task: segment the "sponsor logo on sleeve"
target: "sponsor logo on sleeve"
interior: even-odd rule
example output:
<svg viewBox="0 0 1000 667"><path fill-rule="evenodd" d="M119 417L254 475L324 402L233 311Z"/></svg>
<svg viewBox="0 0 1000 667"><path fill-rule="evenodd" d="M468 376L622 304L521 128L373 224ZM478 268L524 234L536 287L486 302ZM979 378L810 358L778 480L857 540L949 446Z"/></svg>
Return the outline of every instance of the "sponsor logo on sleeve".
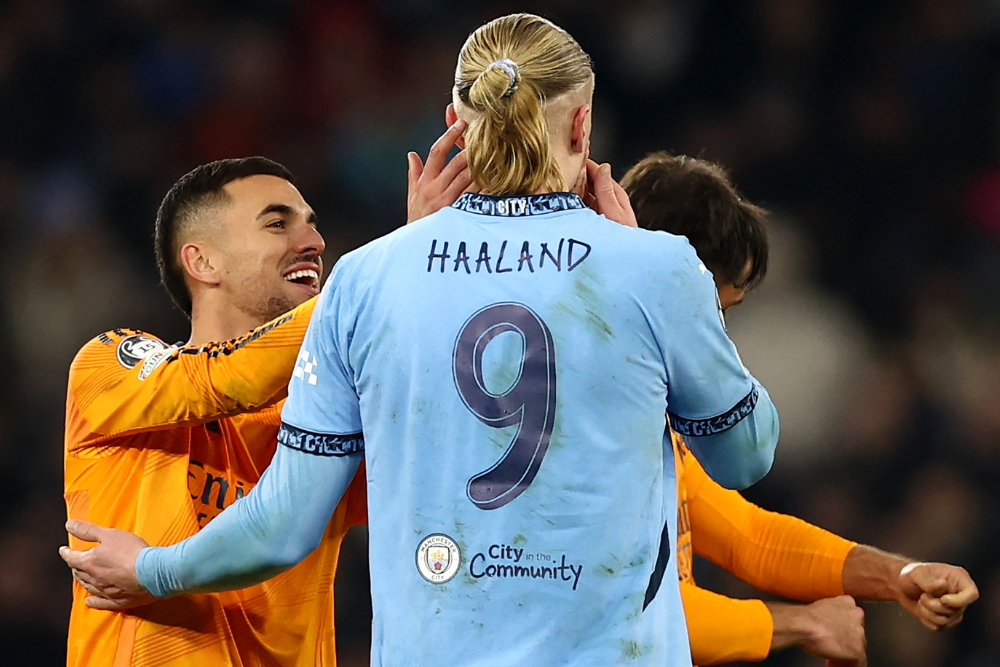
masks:
<svg viewBox="0 0 1000 667"><path fill-rule="evenodd" d="M131 369L146 359L151 355L168 349L167 345L161 341L149 336L136 334L125 337L119 342L116 352L117 359L124 368Z"/></svg>
<svg viewBox="0 0 1000 667"><path fill-rule="evenodd" d="M303 348L300 353L293 371L293 377L301 380L310 385L316 385L318 380L316 372L318 361L315 356Z"/></svg>
<svg viewBox="0 0 1000 667"><path fill-rule="evenodd" d="M457 544L449 536L442 534L433 534L421 540L416 551L416 565L419 572L424 579L431 583L440 584L450 581L457 573L461 565L461 551Z"/></svg>
<svg viewBox="0 0 1000 667"><path fill-rule="evenodd" d="M171 351L169 348L165 350L158 350L153 352L146 357L141 366L137 376L139 381L143 381L170 356Z"/></svg>

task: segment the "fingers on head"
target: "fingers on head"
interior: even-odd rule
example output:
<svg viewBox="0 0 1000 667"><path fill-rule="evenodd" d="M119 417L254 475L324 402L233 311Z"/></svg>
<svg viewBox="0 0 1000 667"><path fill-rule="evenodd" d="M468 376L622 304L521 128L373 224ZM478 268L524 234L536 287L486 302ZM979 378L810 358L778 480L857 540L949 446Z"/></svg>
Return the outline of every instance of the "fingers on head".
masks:
<svg viewBox="0 0 1000 667"><path fill-rule="evenodd" d="M441 176L446 179L453 179L464 170L468 167L468 158L466 153L463 151L457 154L445 167L441 172Z"/></svg>
<svg viewBox="0 0 1000 667"><path fill-rule="evenodd" d="M466 128L465 121L459 120L451 126L446 131L432 146L428 155L428 164L432 159L443 162L445 155L457 141Z"/></svg>

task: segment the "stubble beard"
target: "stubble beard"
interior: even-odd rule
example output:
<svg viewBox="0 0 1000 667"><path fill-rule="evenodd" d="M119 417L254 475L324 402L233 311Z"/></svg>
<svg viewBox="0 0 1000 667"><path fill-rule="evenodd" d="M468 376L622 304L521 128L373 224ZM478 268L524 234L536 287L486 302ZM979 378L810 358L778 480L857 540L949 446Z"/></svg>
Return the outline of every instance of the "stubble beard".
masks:
<svg viewBox="0 0 1000 667"><path fill-rule="evenodd" d="M263 284L257 284L242 291L236 301L235 305L237 309L256 320L261 324L272 320L295 308L298 304L286 295L274 293Z"/></svg>

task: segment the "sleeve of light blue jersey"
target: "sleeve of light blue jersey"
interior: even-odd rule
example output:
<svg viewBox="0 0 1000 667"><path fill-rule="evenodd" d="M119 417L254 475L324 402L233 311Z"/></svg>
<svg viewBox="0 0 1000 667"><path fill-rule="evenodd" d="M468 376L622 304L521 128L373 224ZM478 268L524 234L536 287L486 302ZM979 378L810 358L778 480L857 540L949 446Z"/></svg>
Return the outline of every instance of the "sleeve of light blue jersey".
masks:
<svg viewBox="0 0 1000 667"><path fill-rule="evenodd" d="M156 597L167 597L184 593L209 592L238 589L262 582L297 564L318 546L340 499L356 473L363 454L321 457L280 445L274 458L256 487L246 496L229 507L195 535L175 545L142 549L136 563L138 582Z"/></svg>
<svg viewBox="0 0 1000 667"><path fill-rule="evenodd" d="M778 415L766 391L747 371L725 329L713 277L689 245L684 245L671 268L671 284L662 313L650 314L658 333L667 373L668 391L668 411L672 427L687 438L691 448L710 476L726 488L745 488L762 478L770 469L778 437Z"/></svg>
<svg viewBox="0 0 1000 667"><path fill-rule="evenodd" d="M346 350L353 321L351 306L339 298L340 273L336 266L313 313L289 387L289 395L284 408L276 455L253 491L224 511L196 535L170 547L143 549L136 563L138 581L156 597L186 593L232 590L261 582L298 563L317 547L336 507L358 468L364 449L358 398Z"/></svg>
<svg viewBox="0 0 1000 667"><path fill-rule="evenodd" d="M354 284L346 285L343 258L334 268L318 300L301 348L298 361L289 384L289 395L282 411L282 421L289 432L299 431L305 439L301 445L307 451L321 455L324 438L361 438L360 404L349 354L356 316L354 299L358 291ZM287 441L288 446L300 446L295 442Z"/></svg>
<svg viewBox="0 0 1000 667"><path fill-rule="evenodd" d="M687 435L686 440L693 453L711 477L722 486L731 489L745 489L766 476L772 464L779 434L779 421L777 411L764 387L751 377L757 397L753 409L731 427L710 435L700 436ZM672 416L671 423L676 421Z"/></svg>

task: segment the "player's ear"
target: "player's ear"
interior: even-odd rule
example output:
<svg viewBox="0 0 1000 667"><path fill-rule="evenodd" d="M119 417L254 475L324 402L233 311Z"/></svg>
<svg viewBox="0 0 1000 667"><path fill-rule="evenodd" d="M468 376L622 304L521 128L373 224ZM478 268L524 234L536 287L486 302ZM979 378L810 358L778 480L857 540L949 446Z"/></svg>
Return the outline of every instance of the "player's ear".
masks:
<svg viewBox="0 0 1000 667"><path fill-rule="evenodd" d="M449 103L446 108L445 117L446 124L449 128L459 119L453 103ZM456 140L456 145L461 149L465 149L464 135Z"/></svg>
<svg viewBox="0 0 1000 667"><path fill-rule="evenodd" d="M204 243L185 243L180 250L180 263L185 273L194 281L208 285L219 285L221 281L220 273L213 260L209 249Z"/></svg>
<svg viewBox="0 0 1000 667"><path fill-rule="evenodd" d="M575 153L584 153L585 155L589 153L589 137L591 104L584 104L574 110L572 120L570 142L571 150Z"/></svg>

